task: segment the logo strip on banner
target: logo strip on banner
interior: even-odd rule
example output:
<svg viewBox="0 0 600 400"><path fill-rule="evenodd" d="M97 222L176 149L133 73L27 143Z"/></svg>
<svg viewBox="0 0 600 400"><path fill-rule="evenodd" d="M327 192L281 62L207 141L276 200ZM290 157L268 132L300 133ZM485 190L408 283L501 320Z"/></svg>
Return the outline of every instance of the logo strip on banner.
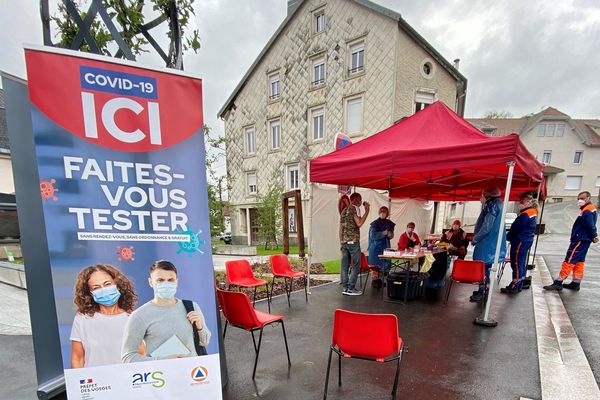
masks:
<svg viewBox="0 0 600 400"><path fill-rule="evenodd" d="M136 397L162 399L191 397L221 399L218 335L210 236L202 110L202 82L179 71L149 69L103 57L56 49L27 48L26 57L33 128L44 223L27 229L44 229L47 237L68 398L86 400Z"/></svg>

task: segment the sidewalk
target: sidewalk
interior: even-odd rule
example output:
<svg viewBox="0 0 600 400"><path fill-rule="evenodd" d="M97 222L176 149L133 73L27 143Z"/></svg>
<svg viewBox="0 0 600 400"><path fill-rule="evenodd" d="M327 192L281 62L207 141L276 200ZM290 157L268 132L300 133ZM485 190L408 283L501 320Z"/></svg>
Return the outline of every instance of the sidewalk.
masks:
<svg viewBox="0 0 600 400"><path fill-rule="evenodd" d="M398 398L423 399L518 399L522 398L551 400L564 398L555 390L568 389L571 398L583 399L599 397L582 397L573 390L598 390L596 382L600 379L600 320L596 317L600 306L600 247L593 246L588 254L586 275L581 292L542 293L540 286L549 283L550 278L541 265L534 271L534 288L513 297L494 293L490 315L499 322L498 327L489 329L473 325L472 321L479 311L478 305L467 301L472 288L468 285L454 285L448 306L443 306L441 299L420 299L404 305L381 302L378 291L369 287L365 295L358 297L342 296L336 283L312 288L308 304L300 293L292 294L292 307L288 308L285 297L274 298L271 312L285 315L292 366L287 370L280 329L266 329L255 382L251 380L253 356L250 333L229 327L225 344L228 357L229 383L224 392L224 400L237 400L253 398L303 400L320 399L322 395L333 313L335 307L365 312L392 312L398 315L401 335L409 349L402 362ZM0 391L0 399L35 399L35 369L30 336L17 335L28 320L25 291L0 284L0 323L4 323L4 331L0 333L0 378L6 383ZM394 367L357 360L343 360L343 387L337 388L337 365L333 362L329 398L386 399L392 386ZM542 235L538 251L553 277L559 271L568 239L567 235ZM561 325L552 325L552 330L543 332L539 327L567 319L571 321L576 335ZM566 374L570 370L592 379L578 385ZM542 343L545 347L552 331L559 350L538 349ZM565 309L560 318L553 318L549 311L562 305ZM540 295L551 307L540 313ZM503 278L503 285L509 280L509 267ZM588 362L587 373L581 373L580 367ZM257 303L257 309L266 310L266 303ZM571 357L579 346L580 355L576 358ZM543 322L537 317L545 314L548 318ZM553 369L548 369L548 361L554 362ZM219 269L219 260L214 260L215 269Z"/></svg>

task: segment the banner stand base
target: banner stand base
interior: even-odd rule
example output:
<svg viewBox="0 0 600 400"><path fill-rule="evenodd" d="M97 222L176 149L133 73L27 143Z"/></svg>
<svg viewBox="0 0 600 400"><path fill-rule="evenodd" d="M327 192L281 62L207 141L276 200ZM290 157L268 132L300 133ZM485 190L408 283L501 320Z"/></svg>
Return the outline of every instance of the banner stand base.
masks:
<svg viewBox="0 0 600 400"><path fill-rule="evenodd" d="M51 399L60 394L66 392L65 380L64 375L60 375L62 376L57 377L50 381L44 383L38 386L37 391L37 395L38 399L43 400L47 400Z"/></svg>
<svg viewBox="0 0 600 400"><path fill-rule="evenodd" d="M478 317L476 318L475 318L473 322L474 324L486 327L496 327L498 324L498 322L494 320L490 319L486 320L482 318Z"/></svg>

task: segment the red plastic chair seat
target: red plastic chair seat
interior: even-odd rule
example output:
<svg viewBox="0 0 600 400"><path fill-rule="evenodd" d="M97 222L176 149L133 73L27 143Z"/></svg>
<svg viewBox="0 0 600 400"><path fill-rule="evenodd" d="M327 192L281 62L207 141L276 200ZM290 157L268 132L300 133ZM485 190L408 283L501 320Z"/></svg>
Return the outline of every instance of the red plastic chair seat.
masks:
<svg viewBox="0 0 600 400"><path fill-rule="evenodd" d="M341 358L356 358L379 362L397 362L392 394L392 399L396 399L400 362L404 351L402 338L399 336L397 316L393 314L366 314L337 309L334 316L332 341L330 348L325 383L325 389L323 399L326 400L330 372L332 353L338 353L338 385L341 386ZM361 398L360 394L354 398ZM377 338L375 341L369 338Z"/></svg>
<svg viewBox="0 0 600 400"><path fill-rule="evenodd" d="M304 272L296 271L292 271L290 272L274 274L275 277L298 278L300 278L305 276L305 274Z"/></svg>
<svg viewBox="0 0 600 400"><path fill-rule="evenodd" d="M265 285L267 285L267 281L262 279L252 278L240 278L242 279L238 279L233 282L229 281L229 283L235 285L243 287L255 287Z"/></svg>
<svg viewBox="0 0 600 400"><path fill-rule="evenodd" d="M294 278L304 278L305 299L308 301L307 292L307 281L305 273L300 271L296 271L291 268L291 265L287 255L283 254L270 255L271 271L273 275L271 290L271 297L275 284L275 278L284 278L285 291L287 296L288 306L291 306L290 299L291 293L293 289L293 282ZM289 288L287 280L290 279Z"/></svg>
<svg viewBox="0 0 600 400"><path fill-rule="evenodd" d="M258 324L262 327L268 324L272 323L276 321L283 320L284 316L281 315L271 314L257 310L255 310L255 312Z"/></svg>

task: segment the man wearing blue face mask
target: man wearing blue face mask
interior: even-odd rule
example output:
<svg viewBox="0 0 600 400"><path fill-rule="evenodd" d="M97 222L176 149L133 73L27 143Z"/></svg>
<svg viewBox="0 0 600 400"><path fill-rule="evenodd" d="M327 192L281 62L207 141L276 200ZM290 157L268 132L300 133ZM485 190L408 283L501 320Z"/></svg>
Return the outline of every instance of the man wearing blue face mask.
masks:
<svg viewBox="0 0 600 400"><path fill-rule="evenodd" d="M175 297L178 281L176 267L169 261L162 260L154 263L151 267L148 281L154 292L154 298L133 312L126 325L121 355L123 363L194 356L206 354L204 349L209 343L211 334L206 325L204 317L197 303L193 302L193 309L188 310L183 301ZM145 341L146 349L146 355L138 355L137 348L141 341Z"/></svg>

